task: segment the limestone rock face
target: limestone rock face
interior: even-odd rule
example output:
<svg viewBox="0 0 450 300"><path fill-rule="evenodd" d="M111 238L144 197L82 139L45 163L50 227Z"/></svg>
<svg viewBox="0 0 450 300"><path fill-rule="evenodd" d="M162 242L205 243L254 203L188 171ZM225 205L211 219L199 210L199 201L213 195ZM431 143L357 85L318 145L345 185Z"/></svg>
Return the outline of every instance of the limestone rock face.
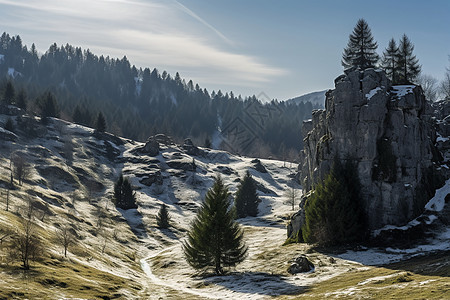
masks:
<svg viewBox="0 0 450 300"><path fill-rule="evenodd" d="M304 124L304 146L299 167L301 182L306 193L328 173L336 156L341 160L351 159L356 165L362 188L362 202L370 229L376 229L388 224L399 225L409 220L423 209L426 193L423 189L429 179L434 173L433 161L438 159L437 151L434 145L436 138L432 117L432 110L420 87L412 85L392 86L382 70L369 69L362 71L356 70L340 76L335 81L335 89L326 92L326 109L313 111L312 119Z"/></svg>

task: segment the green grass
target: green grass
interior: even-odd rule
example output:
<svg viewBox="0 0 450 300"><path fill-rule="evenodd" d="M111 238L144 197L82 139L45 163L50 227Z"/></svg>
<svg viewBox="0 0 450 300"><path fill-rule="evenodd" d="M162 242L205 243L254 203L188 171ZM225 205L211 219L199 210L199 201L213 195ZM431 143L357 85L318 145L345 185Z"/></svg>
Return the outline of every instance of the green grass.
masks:
<svg viewBox="0 0 450 300"><path fill-rule="evenodd" d="M371 267L366 270L360 270L356 269L342 274L333 278L314 285L304 293L294 296L282 296L281 299L449 299L450 291L450 257L448 253L441 253L436 255L412 259L383 267Z"/></svg>
<svg viewBox="0 0 450 300"><path fill-rule="evenodd" d="M127 290L130 293L135 293L143 288L137 283L90 267L73 261L54 258L48 258L41 262L32 264L32 268L28 271L21 270L18 264L11 265L3 268L3 273L8 276L2 276L5 280L0 283L0 299L14 299L19 298L38 299L70 297L74 297L92 299L126 299L123 290Z"/></svg>

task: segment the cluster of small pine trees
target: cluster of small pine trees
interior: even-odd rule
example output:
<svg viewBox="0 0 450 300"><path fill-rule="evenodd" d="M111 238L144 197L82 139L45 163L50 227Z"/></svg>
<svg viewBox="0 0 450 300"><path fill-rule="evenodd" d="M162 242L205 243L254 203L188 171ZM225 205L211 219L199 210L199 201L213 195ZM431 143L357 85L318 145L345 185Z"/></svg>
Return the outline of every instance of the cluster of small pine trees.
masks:
<svg viewBox="0 0 450 300"><path fill-rule="evenodd" d="M391 39L388 46L384 52L380 65L379 62L380 58L376 51L378 45L372 35L371 30L368 24L364 19L359 19L352 33L349 37L349 41L347 46L344 50L342 58L342 64L345 69L356 68L362 70L379 66L384 69L386 73L394 84L410 84L416 80L421 70L418 60L413 53L414 47L408 37L404 34L401 39L398 48L394 39Z"/></svg>
<svg viewBox="0 0 450 300"><path fill-rule="evenodd" d="M125 210L135 208L137 208L136 201L136 196L133 190L129 179L121 174L118 180L114 186L114 203L117 207Z"/></svg>

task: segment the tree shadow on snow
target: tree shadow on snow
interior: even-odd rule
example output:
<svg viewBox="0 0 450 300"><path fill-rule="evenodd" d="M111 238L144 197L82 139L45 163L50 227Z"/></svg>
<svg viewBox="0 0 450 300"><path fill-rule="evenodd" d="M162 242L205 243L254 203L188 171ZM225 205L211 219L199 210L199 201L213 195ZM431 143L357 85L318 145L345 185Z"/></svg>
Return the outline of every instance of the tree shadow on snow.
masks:
<svg viewBox="0 0 450 300"><path fill-rule="evenodd" d="M253 272L234 272L224 276L218 276L208 277L203 279L204 282L221 286L232 291L248 294L273 296L286 295L297 295L305 292L310 288L306 286L295 285L287 281L285 277L278 275L262 272Z"/></svg>
<svg viewBox="0 0 450 300"><path fill-rule="evenodd" d="M149 235L147 235L147 231L144 223L142 214L136 209L131 209L125 210L118 208L118 210L122 215L125 219L133 233L139 238L145 238Z"/></svg>

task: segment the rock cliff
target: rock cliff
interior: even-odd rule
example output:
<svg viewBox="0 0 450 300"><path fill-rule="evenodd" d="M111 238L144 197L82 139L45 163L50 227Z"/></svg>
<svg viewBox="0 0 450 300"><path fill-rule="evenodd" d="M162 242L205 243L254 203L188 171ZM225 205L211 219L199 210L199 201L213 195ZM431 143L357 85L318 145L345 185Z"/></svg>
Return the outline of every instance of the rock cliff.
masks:
<svg viewBox="0 0 450 300"><path fill-rule="evenodd" d="M335 79L335 89L327 91L325 110L314 110L311 120L305 122L303 126L304 146L299 167L300 180L306 193L328 173L335 158L342 160L351 159L356 165L362 188L361 200L367 217L370 229L376 229L388 224L400 225L421 213L425 204L431 197L440 181L436 169L436 163L441 157L435 146L436 134L432 115L433 111L429 103L425 98L421 87L412 85L392 86L382 70L368 69L363 71L352 71Z"/></svg>

